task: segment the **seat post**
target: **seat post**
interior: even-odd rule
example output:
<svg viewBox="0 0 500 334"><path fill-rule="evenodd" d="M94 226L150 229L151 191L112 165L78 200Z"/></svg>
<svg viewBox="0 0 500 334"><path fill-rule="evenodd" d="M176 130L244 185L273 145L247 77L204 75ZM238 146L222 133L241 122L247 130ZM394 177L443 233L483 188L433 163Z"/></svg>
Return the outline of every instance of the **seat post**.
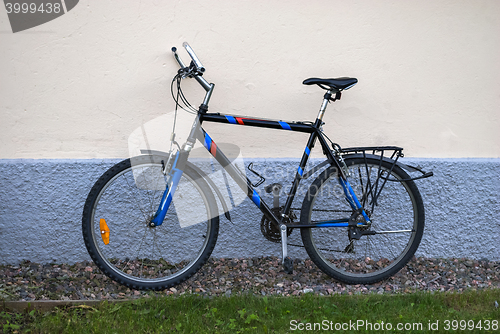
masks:
<svg viewBox="0 0 500 334"><path fill-rule="evenodd" d="M329 90L325 93L324 98L324 99L320 108L317 118L321 121L324 115L327 105L331 98L332 94L332 90Z"/></svg>

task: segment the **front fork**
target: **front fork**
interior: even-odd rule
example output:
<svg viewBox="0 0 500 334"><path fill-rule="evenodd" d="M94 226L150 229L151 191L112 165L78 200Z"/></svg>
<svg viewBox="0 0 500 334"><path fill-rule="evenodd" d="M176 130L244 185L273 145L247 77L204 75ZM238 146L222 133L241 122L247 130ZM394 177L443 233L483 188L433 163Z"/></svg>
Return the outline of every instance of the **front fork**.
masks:
<svg viewBox="0 0 500 334"><path fill-rule="evenodd" d="M199 131L199 127L201 124L198 115L192 126L189 137L183 146L175 155L174 161L171 168L168 161L167 166L163 166L162 171L164 174L168 173L166 188L163 194L162 199L158 208L149 225L153 227L161 225L165 217L170 205L187 163L188 157L191 150L194 145L197 131ZM170 162L171 157L169 157Z"/></svg>
<svg viewBox="0 0 500 334"><path fill-rule="evenodd" d="M153 227L161 225L166 215L178 184L183 173L183 169L179 168L178 169L180 157L182 161L182 154L178 151L175 156L174 161L170 170L167 177L166 188L163 194L162 199L156 213L155 214L149 224L151 228Z"/></svg>

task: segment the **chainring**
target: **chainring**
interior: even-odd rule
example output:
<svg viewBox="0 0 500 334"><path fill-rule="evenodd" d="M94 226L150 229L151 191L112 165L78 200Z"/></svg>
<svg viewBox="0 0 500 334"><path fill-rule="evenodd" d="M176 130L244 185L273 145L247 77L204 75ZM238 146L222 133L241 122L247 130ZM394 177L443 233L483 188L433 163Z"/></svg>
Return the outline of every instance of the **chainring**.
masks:
<svg viewBox="0 0 500 334"><path fill-rule="evenodd" d="M271 220L269 220L264 214L261 220L261 231L264 237L268 240L277 243L281 243L281 234L279 228L273 224ZM283 207L279 207L271 209L271 210L276 216L280 216ZM288 224L292 222L292 218L285 218L284 221L285 224ZM293 230L292 228L287 228L287 236L290 236ZM295 217L292 212L290 215L293 219Z"/></svg>

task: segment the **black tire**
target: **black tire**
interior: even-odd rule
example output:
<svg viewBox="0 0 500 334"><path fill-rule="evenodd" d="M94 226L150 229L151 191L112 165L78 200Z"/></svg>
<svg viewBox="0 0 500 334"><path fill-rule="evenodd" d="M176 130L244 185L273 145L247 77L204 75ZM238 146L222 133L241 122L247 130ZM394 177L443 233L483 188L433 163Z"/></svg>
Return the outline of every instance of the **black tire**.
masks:
<svg viewBox="0 0 500 334"><path fill-rule="evenodd" d="M418 247L422 237L424 228L424 208L421 196L413 181L387 181L372 210L373 191L368 190L367 175L370 175L370 183L375 185L380 159L368 158L365 167L364 158L345 158L350 174L349 181L358 198L369 214L373 225L367 229L378 232L399 231L410 231L370 235L364 235L358 240L349 240L347 227L307 228L301 229L302 240L308 254L314 263L324 272L335 279L350 284L371 284L385 279L395 274L411 259ZM331 166L322 172L311 185L303 202L301 213L301 225L336 219L349 218L353 211L344 196L342 188L339 184L337 170ZM407 180L411 177L396 164L390 174L389 179ZM392 163L383 161L381 165L383 172L378 185L379 189L391 169Z"/></svg>
<svg viewBox="0 0 500 334"><path fill-rule="evenodd" d="M115 281L133 289L161 290L177 285L195 274L207 261L215 246L218 235L219 223L217 204L210 188L206 182L188 163L183 174L163 223L155 227L147 226L160 203L165 187L164 175L161 171L163 158L158 156L140 156L122 161L112 167L102 175L92 188L85 203L82 220L82 229L84 241L90 256L102 272ZM106 224L109 229L109 240L106 245L101 235L101 227L105 229ZM106 223L101 226L101 217Z"/></svg>

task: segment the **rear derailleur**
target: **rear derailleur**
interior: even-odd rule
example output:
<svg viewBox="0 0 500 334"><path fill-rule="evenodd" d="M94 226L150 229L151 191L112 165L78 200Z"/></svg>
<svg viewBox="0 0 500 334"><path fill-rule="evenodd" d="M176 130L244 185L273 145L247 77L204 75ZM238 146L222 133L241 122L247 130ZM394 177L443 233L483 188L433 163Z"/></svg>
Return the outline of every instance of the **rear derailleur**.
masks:
<svg viewBox="0 0 500 334"><path fill-rule="evenodd" d="M363 209L356 209L352 214L348 222L348 235L352 245L352 239L358 240L364 235L374 235L377 234L373 231L369 230L371 223L367 223L365 219L362 214ZM371 214L367 209L365 212L370 219ZM364 224L365 225L359 225Z"/></svg>

